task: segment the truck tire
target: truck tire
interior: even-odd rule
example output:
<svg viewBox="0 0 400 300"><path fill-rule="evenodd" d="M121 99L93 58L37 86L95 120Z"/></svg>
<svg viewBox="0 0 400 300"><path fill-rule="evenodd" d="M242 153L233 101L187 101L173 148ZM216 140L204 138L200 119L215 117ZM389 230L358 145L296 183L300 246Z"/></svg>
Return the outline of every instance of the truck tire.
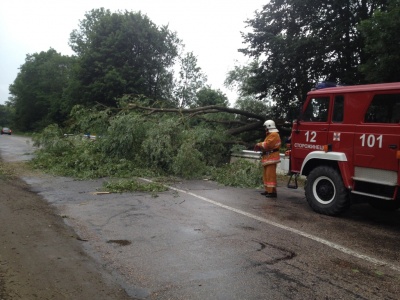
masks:
<svg viewBox="0 0 400 300"><path fill-rule="evenodd" d="M348 193L344 185L341 177L337 170L328 166L320 166L312 170L308 176L305 188L305 195L308 203L313 210L319 213L327 215L337 215L345 211L350 205Z"/></svg>

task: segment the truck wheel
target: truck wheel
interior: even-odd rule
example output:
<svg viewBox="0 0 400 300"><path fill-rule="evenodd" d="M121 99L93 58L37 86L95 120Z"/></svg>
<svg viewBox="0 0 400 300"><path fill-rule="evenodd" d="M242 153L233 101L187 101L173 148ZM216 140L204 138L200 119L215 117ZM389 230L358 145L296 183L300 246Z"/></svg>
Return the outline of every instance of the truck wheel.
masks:
<svg viewBox="0 0 400 300"><path fill-rule="evenodd" d="M334 168L326 166L320 166L311 171L307 178L307 183L305 187L305 195L308 203L313 210L319 213L327 215L336 215L342 213L349 207L350 203L347 191L340 175Z"/></svg>

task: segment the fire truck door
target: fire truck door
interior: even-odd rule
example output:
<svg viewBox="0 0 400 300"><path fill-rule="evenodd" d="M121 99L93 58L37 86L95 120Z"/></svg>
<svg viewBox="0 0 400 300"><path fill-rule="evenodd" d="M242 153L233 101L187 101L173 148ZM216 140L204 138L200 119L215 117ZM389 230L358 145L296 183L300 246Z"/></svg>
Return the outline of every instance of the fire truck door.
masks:
<svg viewBox="0 0 400 300"><path fill-rule="evenodd" d="M391 94L387 95L376 95L373 99L370 106L367 111L365 117L364 122L356 127L354 142L354 160L355 166L395 171L399 171L399 161L397 158L397 153L400 149L400 94Z"/></svg>
<svg viewBox="0 0 400 300"><path fill-rule="evenodd" d="M323 146L327 143L328 132L329 128L328 117L330 98L328 97L317 97L309 99L307 106L305 108L297 126L292 134L292 146L294 151L292 151L291 169L294 171L300 171L302 162L309 152L320 150L323 150Z"/></svg>

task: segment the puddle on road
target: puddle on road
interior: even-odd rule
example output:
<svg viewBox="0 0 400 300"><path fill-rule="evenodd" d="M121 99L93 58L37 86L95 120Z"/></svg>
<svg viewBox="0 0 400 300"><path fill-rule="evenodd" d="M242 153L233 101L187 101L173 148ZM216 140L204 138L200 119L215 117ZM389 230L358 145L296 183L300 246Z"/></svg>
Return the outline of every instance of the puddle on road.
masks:
<svg viewBox="0 0 400 300"><path fill-rule="evenodd" d="M121 246L126 246L131 244L131 241L125 240L108 240L107 243L112 243L117 244Z"/></svg>

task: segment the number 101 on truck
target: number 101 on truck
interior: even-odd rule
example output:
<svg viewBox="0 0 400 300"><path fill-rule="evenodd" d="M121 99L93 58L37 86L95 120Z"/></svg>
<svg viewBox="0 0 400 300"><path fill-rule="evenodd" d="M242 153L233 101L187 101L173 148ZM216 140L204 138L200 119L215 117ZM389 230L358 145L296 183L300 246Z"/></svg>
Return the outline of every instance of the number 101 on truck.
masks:
<svg viewBox="0 0 400 300"><path fill-rule="evenodd" d="M399 189L400 177L400 82L352 86L340 86L317 89L309 92L302 108L300 116L293 123L288 155L290 156L290 172L289 187L297 187L297 180L291 185L292 179L300 175L306 176L305 193L307 201L314 211L328 215L336 215L342 213L353 203L361 201L368 201L373 207L390 210L398 209L400 205L400 193Z"/></svg>

